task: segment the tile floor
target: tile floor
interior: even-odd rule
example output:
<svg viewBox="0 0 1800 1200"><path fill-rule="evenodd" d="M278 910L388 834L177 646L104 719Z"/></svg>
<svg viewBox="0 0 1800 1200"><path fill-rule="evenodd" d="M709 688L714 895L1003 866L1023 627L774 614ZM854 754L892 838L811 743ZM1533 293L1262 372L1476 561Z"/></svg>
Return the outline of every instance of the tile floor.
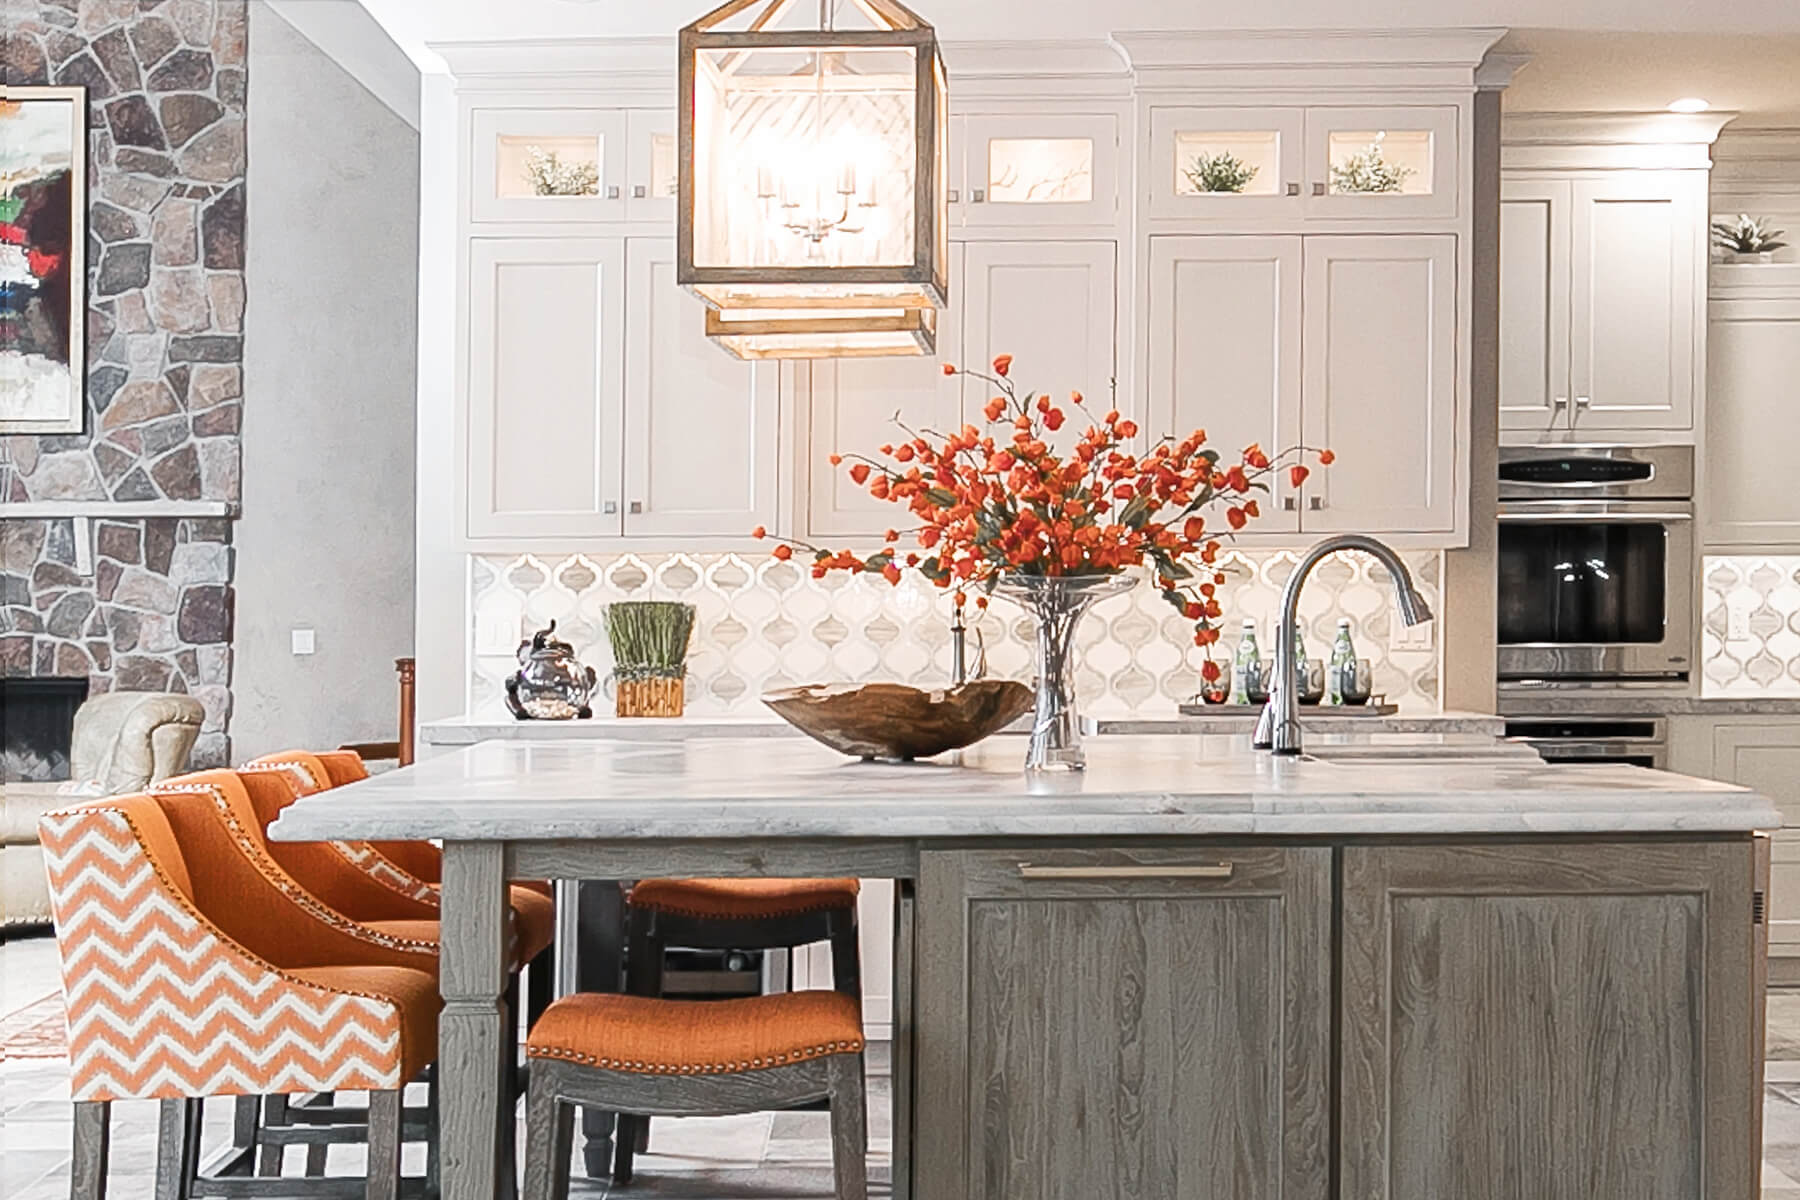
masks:
<svg viewBox="0 0 1800 1200"><path fill-rule="evenodd" d="M613 1195L651 1200L794 1200L831 1195L827 1114L803 1112L657 1122L635 1184ZM66 1064L51 1060L0 1061L0 1196L10 1200L63 1200L67 1195L70 1126ZM1772 993L1769 1005L1769 1053L1764 1100L1763 1200L1800 1200L1800 990ZM115 1104L111 1194L122 1197L149 1196L154 1166L155 1106L150 1103ZM57 983L54 944L34 937L0 944L0 1013L17 1009L54 989ZM891 1162L888 1069L883 1046L871 1053L871 1196L886 1197ZM229 1135L229 1104L209 1105L207 1146L223 1145ZM348 1173L359 1169L360 1147L336 1147L328 1169ZM609 1195L604 1183L582 1180L578 1172L570 1196L576 1200L602 1200ZM422 1169L422 1147L408 1147L408 1172Z"/></svg>

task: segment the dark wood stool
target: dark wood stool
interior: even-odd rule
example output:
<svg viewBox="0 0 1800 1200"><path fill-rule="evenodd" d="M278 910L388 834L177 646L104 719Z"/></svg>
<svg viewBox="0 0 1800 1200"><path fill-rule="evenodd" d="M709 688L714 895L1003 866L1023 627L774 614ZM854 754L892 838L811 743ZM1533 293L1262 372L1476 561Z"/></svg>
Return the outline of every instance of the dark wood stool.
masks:
<svg viewBox="0 0 1800 1200"><path fill-rule="evenodd" d="M830 944L835 991L852 1000L860 1022L861 1004L860 952L857 919L858 881L851 878L801 879L687 879L661 878L638 881L627 893L626 994L656 999L663 995L662 969L668 947L702 950L787 950L822 941ZM620 1110L615 1136L613 1180L623 1184L631 1179L633 1155L647 1148L650 1115Z"/></svg>
<svg viewBox="0 0 1800 1200"><path fill-rule="evenodd" d="M837 1200L866 1200L866 1105L860 1004L838 991L815 990L714 1001L665 1000L638 996L577 993L555 1001L532 1030L525 1050L529 1059L525 1200L567 1200L575 1105L662 1116L724 1115L787 1108L823 1098L829 1104Z"/></svg>

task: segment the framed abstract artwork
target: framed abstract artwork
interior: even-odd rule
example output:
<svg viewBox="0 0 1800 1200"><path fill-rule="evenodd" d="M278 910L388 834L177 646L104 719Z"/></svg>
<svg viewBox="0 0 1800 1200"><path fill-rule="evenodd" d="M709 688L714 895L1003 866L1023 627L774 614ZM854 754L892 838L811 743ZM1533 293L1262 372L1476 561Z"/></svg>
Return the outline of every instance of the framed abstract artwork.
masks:
<svg viewBox="0 0 1800 1200"><path fill-rule="evenodd" d="M84 369L86 161L86 99L83 87L8 86L0 90L0 435L80 432L84 422Z"/></svg>

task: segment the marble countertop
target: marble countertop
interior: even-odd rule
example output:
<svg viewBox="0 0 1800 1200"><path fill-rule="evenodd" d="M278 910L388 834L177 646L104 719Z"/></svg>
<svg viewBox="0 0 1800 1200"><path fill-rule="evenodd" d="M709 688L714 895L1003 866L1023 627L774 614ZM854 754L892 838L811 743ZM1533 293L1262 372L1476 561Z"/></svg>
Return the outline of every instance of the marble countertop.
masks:
<svg viewBox="0 0 1800 1200"><path fill-rule="evenodd" d="M407 768L296 801L270 829L277 840L442 838L446 840L639 839L894 839L1274 835L1740 832L1780 826L1770 803L1745 789L1638 768L1606 765L1552 765L1510 753L1461 758L1409 759L1403 743L1390 756L1333 761L1322 739L1318 758L1277 759L1250 750L1246 737L1150 736L1090 738L1086 773L1027 777L1017 739L993 739L964 751L909 765L852 761L810 741L753 737L647 741L490 741L437 755Z"/></svg>
<svg viewBox="0 0 1800 1200"><path fill-rule="evenodd" d="M1594 693L1548 690L1524 692L1499 692L1497 705L1502 715L1557 716L1601 715L1640 716L1712 715L1800 715L1800 697L1746 697L1708 698L1679 694L1635 693Z"/></svg>
<svg viewBox="0 0 1800 1200"><path fill-rule="evenodd" d="M766 710L738 716L686 716L675 718L620 718L600 715L588 720L550 721L520 721L507 717L466 716L422 724L421 739L432 746L464 746L491 740L545 741L596 740L670 741L697 738L798 736L800 731ZM1343 716L1324 709L1302 709L1301 723L1305 731L1321 733L1474 733L1500 736L1505 722L1498 716L1459 712L1399 714L1382 717ZM1181 716L1171 708L1169 716L1083 715L1084 729L1090 734L1149 734L1249 733L1254 730L1257 713L1222 710L1202 716ZM1023 718L1000 733L1029 733L1029 718Z"/></svg>

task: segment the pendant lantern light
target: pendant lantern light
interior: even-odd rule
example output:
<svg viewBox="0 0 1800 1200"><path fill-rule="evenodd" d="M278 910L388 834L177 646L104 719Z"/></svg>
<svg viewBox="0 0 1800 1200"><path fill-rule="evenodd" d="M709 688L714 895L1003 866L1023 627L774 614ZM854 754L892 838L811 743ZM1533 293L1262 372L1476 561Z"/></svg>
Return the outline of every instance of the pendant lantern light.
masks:
<svg viewBox="0 0 1800 1200"><path fill-rule="evenodd" d="M933 29L896 0L848 0L841 5L858 27L838 29L840 0L819 0L817 28L782 28L783 17L805 0L730 0L680 32L680 98L677 281L707 304L706 334L740 358L810 358L933 353L936 311L947 303L948 254L946 152L948 120L945 72Z"/></svg>

